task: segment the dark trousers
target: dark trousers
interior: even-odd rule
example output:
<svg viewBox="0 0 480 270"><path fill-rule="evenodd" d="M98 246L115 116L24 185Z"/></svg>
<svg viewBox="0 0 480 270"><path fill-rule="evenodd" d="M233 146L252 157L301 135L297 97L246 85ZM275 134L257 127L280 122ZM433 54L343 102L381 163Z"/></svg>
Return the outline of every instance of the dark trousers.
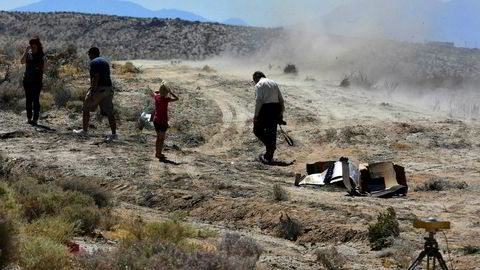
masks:
<svg viewBox="0 0 480 270"><path fill-rule="evenodd" d="M272 160L276 147L276 143L277 127L281 114L281 107L279 103L270 103L262 105L256 123L254 123L254 133L257 138L264 144L266 148L266 152L264 156L266 160Z"/></svg>
<svg viewBox="0 0 480 270"><path fill-rule="evenodd" d="M27 116L28 120L32 120L32 109L33 111L33 121L37 121L39 117L40 109L40 101L39 103L40 94L42 87L42 81L23 81L23 86L25 91L26 103L26 108Z"/></svg>

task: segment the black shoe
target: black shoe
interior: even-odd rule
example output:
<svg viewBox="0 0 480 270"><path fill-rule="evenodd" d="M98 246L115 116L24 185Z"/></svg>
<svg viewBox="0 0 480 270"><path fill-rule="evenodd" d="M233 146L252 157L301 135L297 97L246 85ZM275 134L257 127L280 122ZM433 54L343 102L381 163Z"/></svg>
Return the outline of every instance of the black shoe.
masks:
<svg viewBox="0 0 480 270"><path fill-rule="evenodd" d="M270 165L272 163L272 159L267 159L264 154L260 154L259 157L260 162L264 163L262 164Z"/></svg>

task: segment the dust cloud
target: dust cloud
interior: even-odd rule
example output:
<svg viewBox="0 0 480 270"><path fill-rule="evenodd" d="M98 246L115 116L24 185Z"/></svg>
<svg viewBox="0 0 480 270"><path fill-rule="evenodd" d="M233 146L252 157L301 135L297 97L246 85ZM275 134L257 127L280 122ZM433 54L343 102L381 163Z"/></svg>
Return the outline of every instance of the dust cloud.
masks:
<svg viewBox="0 0 480 270"><path fill-rule="evenodd" d="M445 113L453 117L478 117L479 113L480 96L475 92L475 87L480 81L480 51L476 49L461 48L455 47L453 43L436 42L437 37L444 42L441 31L437 26L438 16L445 7L445 1L435 0L427 0L423 1L407 0L384 1L380 0L358 1L348 1L321 18L302 20L301 14L290 14L289 18L295 18L288 27L284 28L283 34L269 47L260 52L253 58L264 67L268 67L267 72L281 73L286 64L295 64L299 70L298 79L313 81L323 80L338 85L342 79L349 78L353 88L362 88L382 95L386 102L403 102ZM244 64L250 61L243 59Z"/></svg>

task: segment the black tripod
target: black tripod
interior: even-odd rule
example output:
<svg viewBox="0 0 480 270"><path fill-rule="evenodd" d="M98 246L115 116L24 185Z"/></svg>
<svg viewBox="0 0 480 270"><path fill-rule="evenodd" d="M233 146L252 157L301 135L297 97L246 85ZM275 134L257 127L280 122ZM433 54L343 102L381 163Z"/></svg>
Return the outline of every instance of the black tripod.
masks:
<svg viewBox="0 0 480 270"><path fill-rule="evenodd" d="M438 244L435 238L435 232L429 232L429 237L425 237L426 242L425 243L424 250L420 253L418 257L415 261L407 270L413 270L417 268L422 262L425 257L427 257L427 266L426 270L436 270L436 262L438 259L439 269L448 270L447 265L442 256L438 248ZM432 268L429 267L432 266Z"/></svg>

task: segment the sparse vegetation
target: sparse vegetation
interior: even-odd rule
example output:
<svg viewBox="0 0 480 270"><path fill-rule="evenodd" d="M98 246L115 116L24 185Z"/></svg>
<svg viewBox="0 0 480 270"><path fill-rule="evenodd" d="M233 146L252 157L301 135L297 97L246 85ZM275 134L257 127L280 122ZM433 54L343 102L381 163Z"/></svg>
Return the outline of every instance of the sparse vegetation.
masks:
<svg viewBox="0 0 480 270"><path fill-rule="evenodd" d="M298 70L296 66L293 64L287 64L283 71L284 71L285 74L292 74L296 75L298 74Z"/></svg>
<svg viewBox="0 0 480 270"><path fill-rule="evenodd" d="M45 237L37 236L32 237L23 237L20 242L19 252L20 254L18 263L21 268L25 270L41 270L64 269L73 269L73 263L65 246Z"/></svg>
<svg viewBox="0 0 480 270"><path fill-rule="evenodd" d="M136 67L132 62L127 62L123 65L115 65L115 69L116 69L118 74L136 74L141 72L140 68Z"/></svg>
<svg viewBox="0 0 480 270"><path fill-rule="evenodd" d="M354 85L368 90L373 89L374 89L376 84L376 80L375 80L366 74L360 71L353 73L348 77L349 82Z"/></svg>
<svg viewBox="0 0 480 270"><path fill-rule="evenodd" d="M476 246L468 245L466 246L461 248L461 250L465 255L480 254L480 246Z"/></svg>
<svg viewBox="0 0 480 270"><path fill-rule="evenodd" d="M52 109L52 108L55 103L54 98L52 94L47 92L41 92L39 103L40 103L41 112L44 112L49 110Z"/></svg>
<svg viewBox="0 0 480 270"><path fill-rule="evenodd" d="M103 208L109 206L111 200L110 195L105 189L94 183L89 179L77 178L68 178L70 179L65 179L56 183L65 191L76 191L89 196L93 198L96 204L99 208Z"/></svg>
<svg viewBox="0 0 480 270"><path fill-rule="evenodd" d="M5 211L1 208L4 206L0 202L0 269L8 265L13 259L13 257L16 253L16 248L14 242L14 238L15 234L12 222L8 218ZM2 196L0 194L0 199Z"/></svg>
<svg viewBox="0 0 480 270"><path fill-rule="evenodd" d="M468 184L465 182L453 182L448 179L449 178L437 177L432 177L434 178L430 178L427 182L422 185L418 187L416 187L415 191L444 191L452 189L464 189L468 188Z"/></svg>
<svg viewBox="0 0 480 270"><path fill-rule="evenodd" d="M276 227L276 234L277 236L288 240L295 241L299 238L298 237L302 235L304 230L303 226L298 220L291 218L290 218L288 214L285 215L282 213L279 219L279 222Z"/></svg>
<svg viewBox="0 0 480 270"><path fill-rule="evenodd" d="M389 207L384 213L380 213L375 224L369 225L368 231L368 235L369 241L373 250L380 250L393 244L395 238L399 236L400 232L399 224L396 217L396 213L393 207Z"/></svg>
<svg viewBox="0 0 480 270"><path fill-rule="evenodd" d="M346 258L338 252L336 248L332 247L333 248L327 248L318 250L316 253L317 257L317 261L324 267L328 270L342 270L346 262Z"/></svg>
<svg viewBox="0 0 480 270"><path fill-rule="evenodd" d="M288 194L286 190L280 185L279 184L275 184L273 187L273 198L274 200L279 202L280 201L287 201L288 199Z"/></svg>
<svg viewBox="0 0 480 270"><path fill-rule="evenodd" d="M343 76L345 77L341 80L340 85L340 87L344 87L345 88L350 87L351 83L350 84L350 80L348 76Z"/></svg>
<svg viewBox="0 0 480 270"><path fill-rule="evenodd" d="M133 269L162 269L166 267L174 269L216 269L225 270L229 269L246 270L254 268L256 263L262 252L261 248L252 240L233 234L227 234L217 248L203 241L204 237L210 235L180 222L170 221L159 223L145 224L136 220L135 227L129 227L130 237L124 239L115 250L110 252L100 251L90 254L81 254L78 259L79 264L86 269L114 269L122 270L126 268Z"/></svg>

